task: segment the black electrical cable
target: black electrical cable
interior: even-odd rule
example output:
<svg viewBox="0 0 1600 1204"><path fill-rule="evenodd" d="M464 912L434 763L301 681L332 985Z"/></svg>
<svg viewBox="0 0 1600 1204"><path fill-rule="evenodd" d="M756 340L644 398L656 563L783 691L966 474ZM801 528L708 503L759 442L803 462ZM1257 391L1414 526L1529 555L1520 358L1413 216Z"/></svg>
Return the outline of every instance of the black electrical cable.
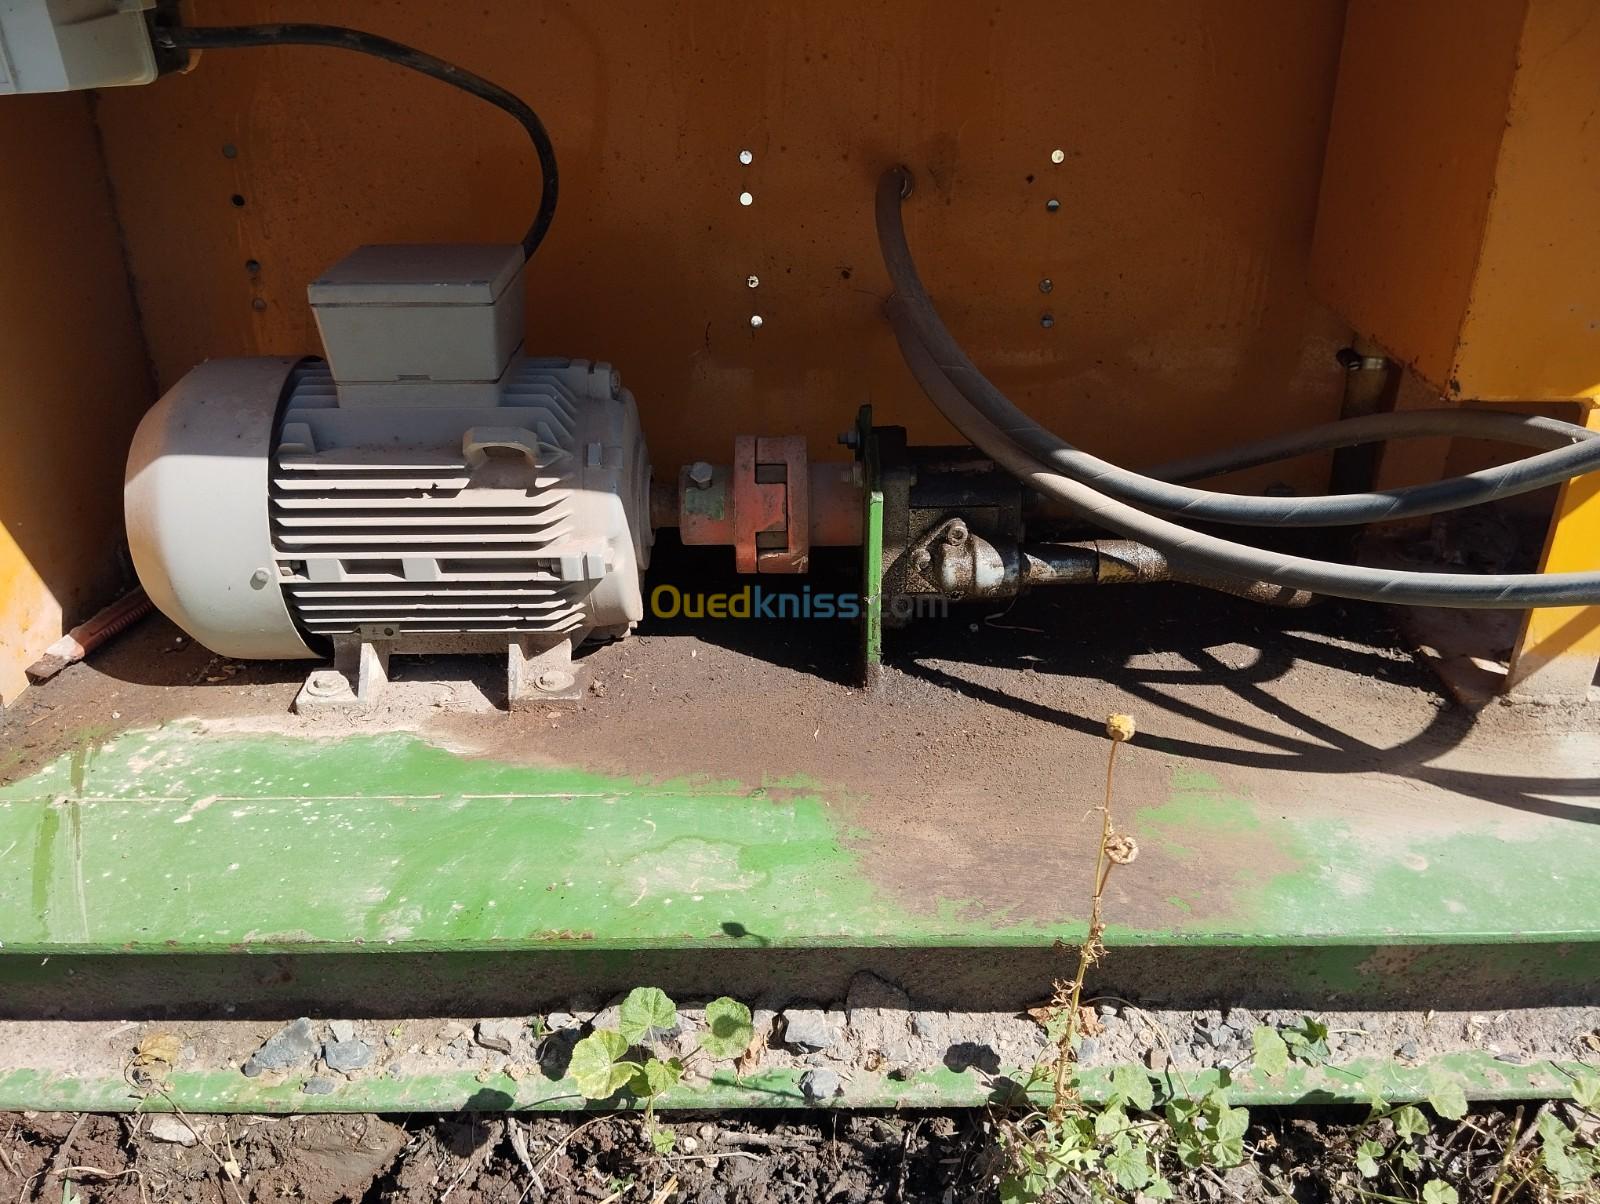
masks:
<svg viewBox="0 0 1600 1204"><path fill-rule="evenodd" d="M903 311L939 369L1002 434L1037 461L1064 476L1149 511L1187 519L1256 526L1322 526L1370 523L1451 510L1523 493L1600 468L1600 441L1579 437L1572 445L1438 482L1383 491L1299 498L1257 497L1195 489L1128 470L1079 449L1030 419L980 372L942 322L917 273L904 232L900 205L910 189L911 174L902 167L885 172L877 189L876 214L880 248Z"/></svg>
<svg viewBox="0 0 1600 1204"><path fill-rule="evenodd" d="M541 120L532 107L511 92L471 72L406 45L381 36L342 27L313 24L266 24L228 27L173 27L156 29L155 40L158 45L178 49L224 49L296 45L342 49L366 54L410 69L461 89L503 110L522 124L533 144L541 172L541 189L536 215L522 242L525 259L530 258L543 240L554 217L560 180L553 144Z"/></svg>

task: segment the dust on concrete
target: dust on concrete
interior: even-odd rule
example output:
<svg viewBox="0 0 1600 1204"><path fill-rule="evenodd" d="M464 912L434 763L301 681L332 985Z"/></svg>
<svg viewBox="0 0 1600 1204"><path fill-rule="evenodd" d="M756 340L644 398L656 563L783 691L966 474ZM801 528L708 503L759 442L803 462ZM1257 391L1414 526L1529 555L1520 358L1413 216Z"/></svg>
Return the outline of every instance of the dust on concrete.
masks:
<svg viewBox="0 0 1600 1204"><path fill-rule="evenodd" d="M18 779L72 747L191 717L214 729L328 737L407 730L470 755L651 779L691 776L787 790L801 784L835 806L870 877L909 911L940 897L1015 919L1072 914L1087 900L1106 750L1103 720L1113 710L1135 714L1141 732L1119 759L1118 806L1130 810L1166 802L1180 773L1275 816L1353 815L1376 842L1457 826L1592 817L1600 803L1600 724L1594 707L1456 707L1373 607L1331 602L1307 611L1276 611L1186 586L1034 594L1001 613L970 609L890 635L891 670L874 693L851 686L855 629L847 623L647 622L636 637L594 649L581 659L591 687L580 701L508 715L494 658L396 659L394 683L372 713L293 716L288 709L308 664L235 662L214 656L156 617L95 658L26 695L3 716L0 778ZM1239 842L1222 831L1193 853L1209 868L1185 895L1195 920L1223 915L1242 889L1297 868L1295 851L1268 838ZM1108 906L1121 922L1138 925L1153 900L1130 879L1113 880ZM1162 850L1146 848L1145 882L1158 879Z"/></svg>

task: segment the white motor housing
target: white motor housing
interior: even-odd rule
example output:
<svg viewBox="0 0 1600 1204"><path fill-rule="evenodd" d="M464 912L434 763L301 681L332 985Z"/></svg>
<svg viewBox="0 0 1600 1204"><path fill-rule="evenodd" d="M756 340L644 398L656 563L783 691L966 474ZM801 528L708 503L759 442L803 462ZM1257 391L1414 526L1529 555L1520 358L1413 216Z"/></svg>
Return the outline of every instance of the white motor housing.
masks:
<svg viewBox="0 0 1600 1204"><path fill-rule="evenodd" d="M293 358L209 360L180 381L143 419L130 455L125 496L130 547L141 580L156 606L208 648L239 658L309 658L346 643L380 646L385 654L521 650L527 658L589 638L623 635L643 616L642 573L649 560L649 463L634 399L608 364L521 355L521 248L362 248L311 288L330 362Z"/></svg>

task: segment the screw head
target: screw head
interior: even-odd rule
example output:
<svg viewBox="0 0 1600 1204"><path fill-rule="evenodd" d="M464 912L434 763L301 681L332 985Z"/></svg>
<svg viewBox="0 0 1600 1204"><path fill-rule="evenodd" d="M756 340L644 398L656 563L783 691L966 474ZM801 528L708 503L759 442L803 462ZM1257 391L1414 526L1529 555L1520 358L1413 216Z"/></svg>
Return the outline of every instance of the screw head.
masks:
<svg viewBox="0 0 1600 1204"><path fill-rule="evenodd" d="M574 684L575 678L571 673L561 670L546 670L538 675L534 684L542 691L553 693L568 689Z"/></svg>
<svg viewBox="0 0 1600 1204"><path fill-rule="evenodd" d="M1046 201L1045 206L1048 212L1055 213L1061 208L1061 202L1056 198L1051 198Z"/></svg>
<svg viewBox="0 0 1600 1204"><path fill-rule="evenodd" d="M747 276L746 282L748 288L754 289L759 287L760 281L758 275L752 274Z"/></svg>
<svg viewBox="0 0 1600 1204"><path fill-rule="evenodd" d="M710 463L703 461L696 461L688 468L688 478L692 486L699 489L707 488L712 484L714 477L714 468Z"/></svg>
<svg viewBox="0 0 1600 1204"><path fill-rule="evenodd" d="M931 555L926 548L920 548L913 554L913 566L920 571L926 569L931 562Z"/></svg>
<svg viewBox="0 0 1600 1204"><path fill-rule="evenodd" d="M1040 293L1047 294L1053 292L1053 281L1047 277L1040 280L1038 285Z"/></svg>
<svg viewBox="0 0 1600 1204"><path fill-rule="evenodd" d="M1040 323L1041 327L1047 329L1052 328L1055 323L1053 315L1049 313L1041 314Z"/></svg>
<svg viewBox="0 0 1600 1204"><path fill-rule="evenodd" d="M250 579L250 585L255 589L259 590L264 588L270 580L270 576L266 569L257 569L252 575Z"/></svg>
<svg viewBox="0 0 1600 1204"><path fill-rule="evenodd" d="M956 520L949 525L945 532L944 537L946 543L953 546L959 546L967 541L969 534L967 526L961 520Z"/></svg>
<svg viewBox="0 0 1600 1204"><path fill-rule="evenodd" d="M1052 149L1050 157L1052 163L1058 165L1064 162L1066 156L1064 150L1060 148Z"/></svg>

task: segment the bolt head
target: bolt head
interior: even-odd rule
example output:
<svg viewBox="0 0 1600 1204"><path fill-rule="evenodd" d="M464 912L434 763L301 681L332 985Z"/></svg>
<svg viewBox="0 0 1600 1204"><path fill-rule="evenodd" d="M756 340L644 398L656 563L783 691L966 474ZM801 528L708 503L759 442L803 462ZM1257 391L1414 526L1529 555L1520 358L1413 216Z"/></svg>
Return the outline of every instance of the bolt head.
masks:
<svg viewBox="0 0 1600 1204"><path fill-rule="evenodd" d="M546 670L538 675L534 684L542 691L553 693L563 691L570 688L574 684L575 678L570 672L559 670Z"/></svg>
<svg viewBox="0 0 1600 1204"><path fill-rule="evenodd" d="M958 546L966 542L969 534L968 529L964 523L956 521L947 528L944 537L946 542L953 546Z"/></svg>
<svg viewBox="0 0 1600 1204"><path fill-rule="evenodd" d="M913 565L919 571L927 568L931 562L931 555L927 549L923 548L917 550L913 556Z"/></svg>
<svg viewBox="0 0 1600 1204"><path fill-rule="evenodd" d="M696 461L689 466L688 473L688 478L691 485L698 489L708 488L713 482L715 473L714 468L710 463L703 461Z"/></svg>
<svg viewBox="0 0 1600 1204"><path fill-rule="evenodd" d="M314 671L309 677L306 686L307 692L319 696L332 696L340 693L347 687L343 675L336 670L326 669Z"/></svg>

